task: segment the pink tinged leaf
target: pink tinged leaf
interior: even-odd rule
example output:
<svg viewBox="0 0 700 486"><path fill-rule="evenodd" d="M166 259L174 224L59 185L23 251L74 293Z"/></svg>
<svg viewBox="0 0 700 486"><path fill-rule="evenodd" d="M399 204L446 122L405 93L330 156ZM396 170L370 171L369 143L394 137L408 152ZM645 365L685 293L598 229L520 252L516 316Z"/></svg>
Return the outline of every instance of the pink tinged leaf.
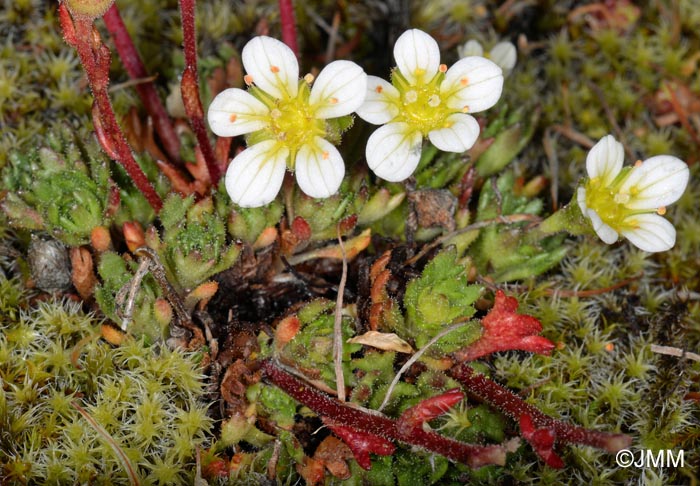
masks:
<svg viewBox="0 0 700 486"><path fill-rule="evenodd" d="M458 360L463 361L470 361L498 351L519 350L545 354L549 354L554 347L553 343L544 337L536 336L542 329L541 323L533 317L516 313L518 305L517 299L507 296L499 289L496 293L494 306L488 314L482 320L483 333L479 340L455 353Z"/></svg>
<svg viewBox="0 0 700 486"><path fill-rule="evenodd" d="M301 241L305 241L311 238L312 231L310 226L306 220L300 216L296 216L291 225L291 229L293 234Z"/></svg>
<svg viewBox="0 0 700 486"><path fill-rule="evenodd" d="M386 439L376 435L346 426L334 425L329 425L329 428L341 439L346 443L351 450L357 462L363 469L367 470L371 469L371 462L370 453L385 456L393 454L395 450L395 445Z"/></svg>
<svg viewBox="0 0 700 486"><path fill-rule="evenodd" d="M410 408L403 412L399 420L398 426L402 428L408 427L412 428L419 427L424 423L434 419L446 413L452 407L464 399L465 395L459 388L455 388L437 396L429 398Z"/></svg>
<svg viewBox="0 0 700 486"><path fill-rule="evenodd" d="M554 452L553 448L556 437L555 432L553 428L535 428L532 418L527 414L521 414L519 422L520 422L521 434L530 444L538 455L551 467L559 469L564 466L562 459Z"/></svg>

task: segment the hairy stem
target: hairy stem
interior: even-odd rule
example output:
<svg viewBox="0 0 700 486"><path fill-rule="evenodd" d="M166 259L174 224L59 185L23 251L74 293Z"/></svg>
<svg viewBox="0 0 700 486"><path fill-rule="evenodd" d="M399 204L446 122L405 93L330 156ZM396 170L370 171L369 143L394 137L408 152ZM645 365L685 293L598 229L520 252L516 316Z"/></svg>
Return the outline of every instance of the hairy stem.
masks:
<svg viewBox="0 0 700 486"><path fill-rule="evenodd" d="M519 422L521 415L529 415L537 428L551 428L555 433L557 441L573 444L583 444L603 449L609 452L616 452L631 445L631 439L628 435L601 432L587 429L569 424L546 415L532 405L525 402L512 392L493 381L478 373L468 365L463 364L452 369L449 374L466 387L468 391L509 416Z"/></svg>
<svg viewBox="0 0 700 486"><path fill-rule="evenodd" d="M472 467L478 467L489 464L498 464L503 465L505 461L506 449L499 445L490 445L482 446L463 443L424 429L401 419L395 420L380 413L341 403L284 370L270 360L264 360L261 369L267 379L299 402L335 424L349 427L390 440L395 440L442 455L451 460L467 464Z"/></svg>
<svg viewBox="0 0 700 486"><path fill-rule="evenodd" d="M296 29L296 24L293 4L293 0L279 0L281 26L282 40L294 53L299 58L299 52Z"/></svg>
<svg viewBox="0 0 700 486"><path fill-rule="evenodd" d="M109 82L109 68L111 57L109 50L103 43L91 20L87 19L72 19L64 3L60 3L59 8L59 15L64 37L67 43L77 50L81 63L84 67L94 100L93 117L101 128L103 136L98 138L105 151L119 163L123 166L136 186L156 212L159 212L163 204L161 199L135 160L122 131L117 122L108 94L107 89Z"/></svg>
<svg viewBox="0 0 700 486"><path fill-rule="evenodd" d="M200 96L197 74L197 61L195 19L195 0L179 0L183 32L183 42L185 61L185 68L181 82L181 89L184 107L199 146L206 163L213 186L218 185L222 172L216 161L212 147L207 135L202 104Z"/></svg>
<svg viewBox="0 0 700 486"><path fill-rule="evenodd" d="M173 125L164 107L152 81L136 84L135 88L141 99L147 111L153 120L154 127L160 138L164 148L171 161L179 162L180 142ZM148 74L130 35L127 31L116 4L112 4L103 17L107 28L113 38L117 52L127 72L132 79L140 79L147 78Z"/></svg>

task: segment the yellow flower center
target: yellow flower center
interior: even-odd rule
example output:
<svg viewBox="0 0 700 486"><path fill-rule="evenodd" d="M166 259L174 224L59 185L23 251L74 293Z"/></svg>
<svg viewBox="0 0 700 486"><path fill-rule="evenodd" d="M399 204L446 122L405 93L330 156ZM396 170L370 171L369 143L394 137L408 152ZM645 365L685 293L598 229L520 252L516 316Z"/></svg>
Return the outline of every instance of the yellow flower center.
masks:
<svg viewBox="0 0 700 486"><path fill-rule="evenodd" d="M635 226L634 219L629 217L635 214L639 214L640 211L631 209L626 206L635 195L625 192L620 191L620 187L628 175L630 168L625 168L610 185L604 186L599 178L590 179L585 185L586 195L586 205L597 213L603 222L617 231L627 229L631 229Z"/></svg>
<svg viewBox="0 0 700 486"><path fill-rule="evenodd" d="M400 98L397 102L399 106L399 114L395 121L406 123L426 136L430 131L450 127L451 123L447 121L447 117L455 112L448 107L440 95L440 85L444 78L445 69L440 69L436 75L427 80L419 72L415 73L418 80L415 84L410 84L399 71L395 70L392 76L392 83L400 93Z"/></svg>

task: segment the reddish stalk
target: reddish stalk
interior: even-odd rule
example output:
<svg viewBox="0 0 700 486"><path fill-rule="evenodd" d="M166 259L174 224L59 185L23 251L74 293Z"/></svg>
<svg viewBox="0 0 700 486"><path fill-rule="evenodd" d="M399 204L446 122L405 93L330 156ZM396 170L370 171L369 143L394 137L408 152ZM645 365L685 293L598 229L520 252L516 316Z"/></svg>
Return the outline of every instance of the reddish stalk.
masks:
<svg viewBox="0 0 700 486"><path fill-rule="evenodd" d="M452 377L464 385L468 391L509 416L520 423L522 415L526 415L530 417L534 426L540 429L550 429L555 433L556 441L573 444L583 444L606 450L613 453L627 447L631 444L631 438L624 434L607 433L587 429L569 424L546 415L532 405L525 402L512 392L493 381L478 373L469 366L463 364L452 369L449 373Z"/></svg>
<svg viewBox="0 0 700 486"><path fill-rule="evenodd" d="M98 31L94 28L92 19L72 19L64 3L60 3L59 8L59 16L65 41L76 49L86 73L88 81L94 97L93 118L103 134L98 139L106 152L119 163L123 166L134 183L156 212L160 212L163 202L135 160L122 131L117 122L108 94L107 89L109 82L109 68L111 57L109 49L103 44Z"/></svg>
<svg viewBox="0 0 700 486"><path fill-rule="evenodd" d="M282 369L269 360L264 360L261 369L267 379L299 402L336 425L349 427L373 436L377 436L385 439L398 441L434 452L454 461L466 464L475 468L490 464L498 464L503 465L505 461L506 449L499 445L490 445L482 446L463 443L423 429L421 424L409 416L393 419L379 413L375 413L353 406L343 404Z"/></svg>
<svg viewBox="0 0 700 486"><path fill-rule="evenodd" d="M293 0L279 0L280 17L281 25L282 40L293 52L299 59L299 52L296 29L296 24L293 4Z"/></svg>
<svg viewBox="0 0 700 486"><path fill-rule="evenodd" d="M183 44L185 60L185 68L181 82L181 89L184 107L199 146L206 163L213 186L216 187L222 174L216 161L213 149L207 135L206 127L204 121L204 113L200 96L197 73L197 61L195 19L195 0L179 0L183 32Z"/></svg>
<svg viewBox="0 0 700 486"><path fill-rule="evenodd" d="M173 125L164 107L152 81L136 84L135 88L141 99L147 111L153 120L153 124L167 154L171 161L179 161L180 142ZM136 48L126 28L115 3L107 11L103 17L107 28L113 38L117 52L127 72L132 79L140 79L147 78L148 74Z"/></svg>

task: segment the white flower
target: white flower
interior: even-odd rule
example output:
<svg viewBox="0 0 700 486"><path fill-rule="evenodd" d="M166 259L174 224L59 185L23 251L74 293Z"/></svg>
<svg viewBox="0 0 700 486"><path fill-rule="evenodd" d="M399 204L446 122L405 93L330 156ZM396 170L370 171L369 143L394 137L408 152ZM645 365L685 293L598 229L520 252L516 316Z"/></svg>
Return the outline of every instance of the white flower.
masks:
<svg viewBox="0 0 700 486"><path fill-rule="evenodd" d="M235 88L225 90L214 99L208 110L208 121L215 134L228 137L249 134L247 148L232 160L227 171L225 183L227 191L234 202L244 207L257 207L270 203L279 191L287 168L294 171L301 190L309 196L319 198L328 197L336 193L342 181L345 170L341 155L329 140L339 141L340 125L331 123L332 119L349 115L364 102L368 77L356 63L342 60L332 62L322 70L311 88L312 76L308 75L300 82L298 62L293 52L285 44L275 39L260 35L247 43L242 52L242 62L247 74L244 79L251 88L247 91Z"/></svg>
<svg viewBox="0 0 700 486"><path fill-rule="evenodd" d="M482 45L476 40L472 39L456 49L460 57L475 56L484 56L490 59L500 67L506 76L512 71L517 61L517 51L515 45L507 41L503 41L496 44L489 52L485 54Z"/></svg>
<svg viewBox="0 0 700 486"><path fill-rule="evenodd" d="M482 111L494 105L500 97L503 83L502 71L495 63L481 57L466 57L457 62L448 70L446 65L440 63L440 53L436 41L424 32L414 29L403 33L396 42L393 53L398 67L392 71L392 83L369 75L365 103L356 111L360 117L372 124L383 125L370 136L366 149L366 156L369 167L381 178L394 182L404 180L414 172L420 159L422 141L426 136L440 150L452 152L464 152L473 146L480 132L479 124L469 113Z"/></svg>
<svg viewBox="0 0 700 486"><path fill-rule="evenodd" d="M644 251L655 252L668 250L675 245L676 231L672 224L662 217L666 210L666 206L678 200L685 190L689 177L689 167L678 158L666 155L655 156L643 162L639 161L633 166L623 168L624 154L623 146L609 135L602 139L592 148L587 157L586 166L589 180L577 190L577 202L583 214L590 219L594 231L607 245L616 242L620 234Z"/></svg>

